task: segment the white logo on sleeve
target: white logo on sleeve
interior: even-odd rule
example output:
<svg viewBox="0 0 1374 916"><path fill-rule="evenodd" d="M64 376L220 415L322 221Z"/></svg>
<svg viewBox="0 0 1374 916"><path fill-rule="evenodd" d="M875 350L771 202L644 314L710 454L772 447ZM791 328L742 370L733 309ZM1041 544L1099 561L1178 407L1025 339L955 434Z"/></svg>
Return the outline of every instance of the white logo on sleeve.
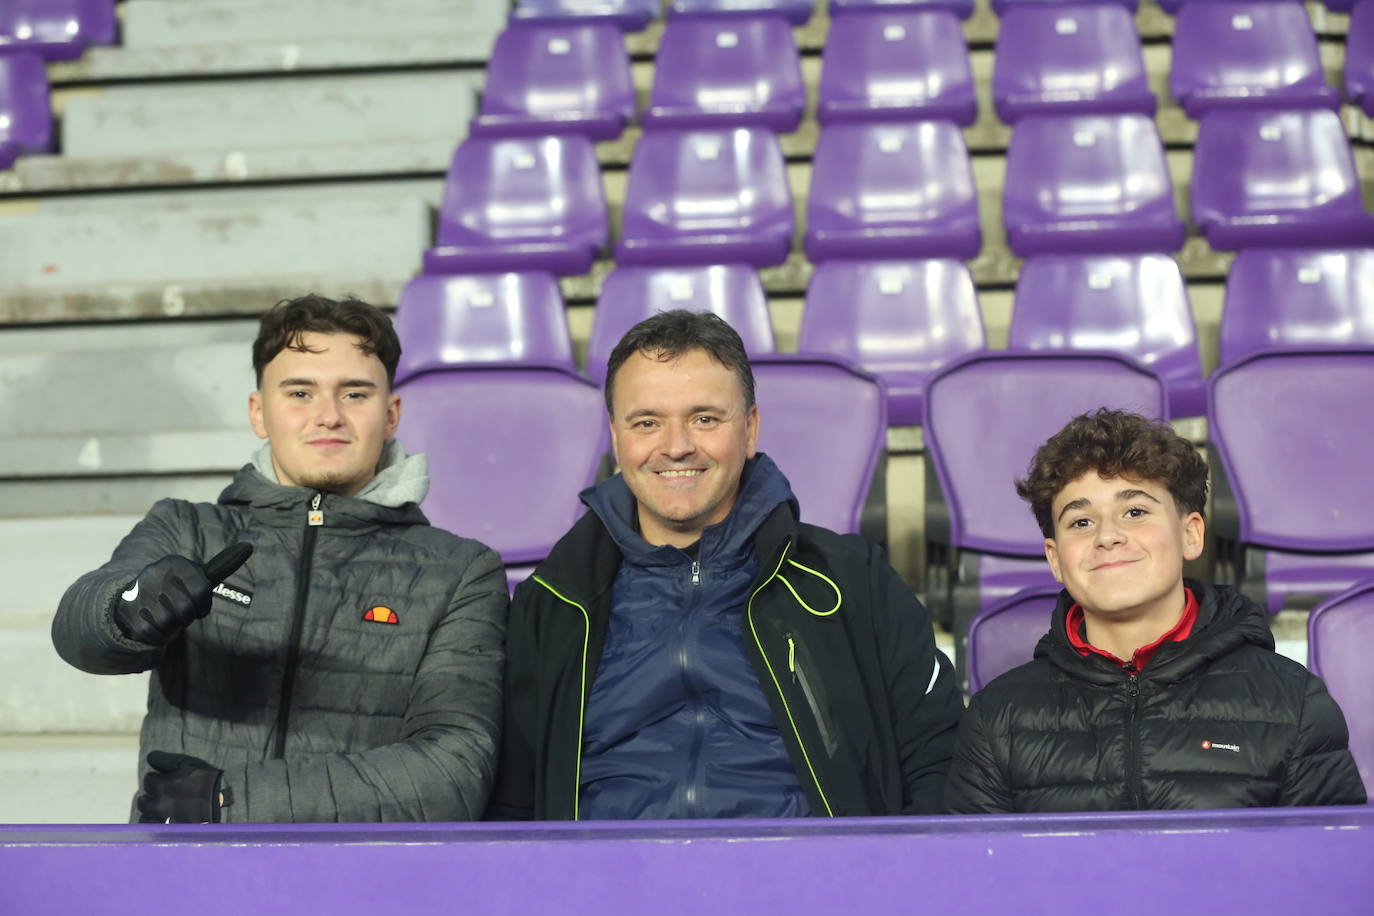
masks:
<svg viewBox="0 0 1374 916"><path fill-rule="evenodd" d="M129 602L133 602L137 600L139 592L139 582L136 580L132 587L124 591L121 595L122 600Z"/></svg>
<svg viewBox="0 0 1374 916"><path fill-rule="evenodd" d="M1240 748L1237 744L1218 743L1204 739L1201 743L1202 750L1225 750L1239 754Z"/></svg>

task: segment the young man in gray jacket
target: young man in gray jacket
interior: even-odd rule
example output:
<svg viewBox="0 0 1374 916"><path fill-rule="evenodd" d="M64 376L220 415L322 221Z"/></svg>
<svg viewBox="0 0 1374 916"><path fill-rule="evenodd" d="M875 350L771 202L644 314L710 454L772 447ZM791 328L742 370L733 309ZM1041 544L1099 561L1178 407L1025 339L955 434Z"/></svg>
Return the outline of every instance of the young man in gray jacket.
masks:
<svg viewBox="0 0 1374 916"><path fill-rule="evenodd" d="M401 348L388 316L366 303L309 296L281 303L265 315L252 354L259 388L248 398L251 426L267 443L213 504L160 500L100 568L79 578L64 595L53 625L54 644L65 661L98 675L151 671L148 706L141 733L141 786L133 813L143 823L467 820L481 815L492 782L499 726L507 589L501 560L484 545L429 526L419 507L429 484L424 455L407 455L393 436L400 420L400 399L391 389Z"/></svg>

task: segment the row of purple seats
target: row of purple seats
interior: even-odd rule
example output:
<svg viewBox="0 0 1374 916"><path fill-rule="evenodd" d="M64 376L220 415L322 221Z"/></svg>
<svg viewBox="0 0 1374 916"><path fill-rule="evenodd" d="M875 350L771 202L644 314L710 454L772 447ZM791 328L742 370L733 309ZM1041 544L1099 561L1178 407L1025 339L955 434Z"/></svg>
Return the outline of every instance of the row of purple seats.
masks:
<svg viewBox="0 0 1374 916"><path fill-rule="evenodd" d="M67 60L81 57L88 46L95 44L112 44L116 41L117 25L114 0L5 0L0 5L0 55L15 53L35 53L48 60Z"/></svg>
<svg viewBox="0 0 1374 916"><path fill-rule="evenodd" d="M53 127L48 83L42 59L35 54L0 54L0 170L9 169L18 155L46 152L52 148Z"/></svg>
<svg viewBox="0 0 1374 916"><path fill-rule="evenodd" d="M608 21L627 31L641 30L660 12L661 0L519 0L511 15L511 21L565 22ZM669 16L754 16L765 14L780 16L793 26L802 25L811 17L815 6L814 0L673 0L669 7ZM898 9L946 10L966 19L973 13L973 0L829 0L831 16L851 10Z"/></svg>

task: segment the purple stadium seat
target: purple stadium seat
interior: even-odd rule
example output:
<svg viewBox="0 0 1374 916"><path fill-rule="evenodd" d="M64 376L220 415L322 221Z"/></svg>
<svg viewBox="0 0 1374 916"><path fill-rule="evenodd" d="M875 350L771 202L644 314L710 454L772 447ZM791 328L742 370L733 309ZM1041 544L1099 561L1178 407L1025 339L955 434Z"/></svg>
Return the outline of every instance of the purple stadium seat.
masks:
<svg viewBox="0 0 1374 916"><path fill-rule="evenodd" d="M9 169L18 155L49 151L52 145L52 117L48 83L42 59L32 54L0 55L0 170Z"/></svg>
<svg viewBox="0 0 1374 916"><path fill-rule="evenodd" d="M1137 0L992 0L993 11L1000 17L1008 12L1021 6L1061 6L1103 3L1110 3L1122 6L1131 11L1135 11L1137 7Z"/></svg>
<svg viewBox="0 0 1374 916"><path fill-rule="evenodd" d="M623 35L612 23L602 22L571 24L522 24L509 26L498 36L488 64L480 114L470 125L470 133L489 136L581 133L595 140L615 139L635 116L635 97Z"/></svg>
<svg viewBox="0 0 1374 916"><path fill-rule="evenodd" d="M569 368L528 365L454 367L415 374L397 387L404 406L398 437L409 450L427 454L432 484L422 509L433 525L479 540L496 550L507 565L537 563L583 512L577 493L596 481L609 441L604 402L598 385Z"/></svg>
<svg viewBox="0 0 1374 916"><path fill-rule="evenodd" d="M1308 617L1308 665L1312 672L1322 679L1345 715L1350 734L1350 748L1366 787L1374 786L1374 678L1369 678L1367 661L1370 647L1374 645L1374 577L1324 601Z"/></svg>
<svg viewBox="0 0 1374 916"><path fill-rule="evenodd" d="M1374 453L1374 347L1351 347L1260 351L1215 371L1209 381L1209 430L1214 469L1213 522L1220 579L1238 581L1242 589L1275 612L1287 607L1308 605L1374 575L1374 513L1374 476L1369 473L1369 456Z"/></svg>
<svg viewBox="0 0 1374 916"><path fill-rule="evenodd" d="M609 225L599 167L591 141L582 135L521 138L468 138L457 147L447 177L435 247L424 254L424 271L431 274L545 270L560 275L585 273L608 239Z"/></svg>
<svg viewBox="0 0 1374 916"><path fill-rule="evenodd" d="M814 9L814 0L673 0L669 7L670 17L692 17L757 16L766 15L779 16L795 27L804 24L811 16Z"/></svg>
<svg viewBox="0 0 1374 916"><path fill-rule="evenodd" d="M766 294L758 274L748 265L711 265L695 267L659 268L628 266L617 267L605 278L595 312L587 350L587 374L598 381L604 380L607 361L616 344L631 327L658 312L676 309L715 313L723 318L738 332L749 354L771 353L776 349Z"/></svg>
<svg viewBox="0 0 1374 916"><path fill-rule="evenodd" d="M702 264L740 262L759 267L777 265L786 259L794 231L793 207L782 151L775 134L760 127L704 130L658 130L645 133L637 143L630 166L620 241L616 245L616 261L621 264Z"/></svg>
<svg viewBox="0 0 1374 916"><path fill-rule="evenodd" d="M1090 116L1031 115L1018 121L1008 149L1003 218L1010 247L1017 256L1051 252L1172 251L1182 247L1186 228L1175 212L1172 185L1159 136L1152 118L1139 114Z"/></svg>
<svg viewBox="0 0 1374 916"><path fill-rule="evenodd" d="M1220 327L1220 361L1223 366L1257 350L1283 346L1300 348L1313 345L1374 344L1374 249L1247 249L1236 256L1230 269Z"/></svg>
<svg viewBox="0 0 1374 916"><path fill-rule="evenodd" d="M1131 11L1117 4L1070 5L1023 4L1004 10L998 34L992 85L995 108L1001 120L1010 124L1027 115L1041 113L1119 113L1136 112L1153 116L1156 106L1155 96L1148 86L1140 40Z"/></svg>
<svg viewBox="0 0 1374 916"><path fill-rule="evenodd" d="M659 14L660 0L520 0L510 14L511 21L552 22L581 22L598 20L612 23L625 31L640 31Z"/></svg>
<svg viewBox="0 0 1374 916"><path fill-rule="evenodd" d="M870 488L883 485L875 471L886 444L886 414L881 382L839 361L820 356L772 354L750 358L761 420L758 449L771 457L789 479L800 504L801 520L842 533L860 533ZM817 417L825 417L825 434L817 435Z"/></svg>
<svg viewBox="0 0 1374 916"><path fill-rule="evenodd" d="M431 369L474 363L535 362L573 366L572 347L561 293L553 275L541 272L446 276L418 276L402 290L394 322L404 350L397 368L397 381Z"/></svg>
<svg viewBox="0 0 1374 916"><path fill-rule="evenodd" d="M1011 350L980 353L957 361L935 373L928 382L925 400L927 584L927 601L933 611L952 622L960 669L968 623L976 612L1030 585L1050 585L1054 580L1044 559L1042 536L1027 505L1016 495L1012 481L1024 475L1036 448L1074 416L1103 407L1128 409L1154 417L1168 418L1167 394L1160 380L1149 371L1116 355L1084 352L1052 354Z"/></svg>
<svg viewBox="0 0 1374 916"><path fill-rule="evenodd" d="M976 693L996 677L1032 660L1036 643L1049 632L1053 613L1061 590L1058 584L1029 587L978 613L970 622L968 638L968 693Z"/></svg>
<svg viewBox="0 0 1374 916"><path fill-rule="evenodd" d="M67 60L81 57L88 46L95 44L112 44L116 41L117 25L114 0L4 0L0 5L0 54L20 52L34 52L48 60Z"/></svg>
<svg viewBox="0 0 1374 916"><path fill-rule="evenodd" d="M844 13L851 12L861 13L877 10L907 10L911 11L926 10L943 10L951 12L963 19L969 18L973 11L973 0L830 0L829 11L833 25Z"/></svg>
<svg viewBox="0 0 1374 916"><path fill-rule="evenodd" d="M1174 31L1170 92L1192 119L1213 108L1261 107L1278 108L1324 107L1335 110L1340 104L1339 93L1325 83L1315 35L1305 8L1295 3L1251 2L1218 4L1188 3L1178 13Z"/></svg>
<svg viewBox="0 0 1374 916"><path fill-rule="evenodd" d="M1360 106L1367 115L1374 117L1374 3L1362 2L1356 4L1350 15L1349 29L1346 41L1346 59L1344 73L1346 92L1351 101Z"/></svg>
<svg viewBox="0 0 1374 916"><path fill-rule="evenodd" d="M976 119L977 108L971 67L962 28L954 12L924 7L873 8L870 12L845 13L832 20L827 38L818 93L817 116L822 125L843 120L887 120L946 119L966 127Z"/></svg>
<svg viewBox="0 0 1374 916"><path fill-rule="evenodd" d="M1164 11L1173 15L1177 15L1181 9L1191 5L1232 4L1238 0L1157 0L1158 4ZM1266 0L1272 3L1301 3L1303 0Z"/></svg>
<svg viewBox="0 0 1374 916"><path fill-rule="evenodd" d="M811 278L801 322L798 347L801 352L829 354L859 366L883 380L886 391L888 422L893 425L919 425L923 418L923 398L927 378L935 370L955 358L983 348L986 340L973 280L966 266L956 259L935 260L877 261L833 260L818 264Z"/></svg>
<svg viewBox="0 0 1374 916"><path fill-rule="evenodd" d="M1214 110L1201 118L1193 162L1191 207L1193 222L1202 228L1213 250L1231 250L1256 246L1345 246L1374 243L1374 218L1364 210L1352 152L1339 117L1331 111Z"/></svg>
<svg viewBox="0 0 1374 916"><path fill-rule="evenodd" d="M804 244L807 255L813 261L839 257L849 258L976 257L981 247L981 231L971 165L960 128L947 120L900 123L835 123L822 130L813 159Z"/></svg>
<svg viewBox="0 0 1374 916"><path fill-rule="evenodd" d="M644 119L645 127L699 127L762 126L781 133L796 130L806 103L798 53L791 27L776 15L745 18L681 17L667 21L655 62L654 82Z"/></svg>
<svg viewBox="0 0 1374 916"><path fill-rule="evenodd" d="M1184 278L1176 262L1167 254L1137 255L1038 255L1026 260L1019 274L1009 336L1009 347L1036 350L1093 350L1117 353L1147 366L1161 378L1169 393L1171 417L1199 416L1206 411L1206 399L1196 328Z"/></svg>

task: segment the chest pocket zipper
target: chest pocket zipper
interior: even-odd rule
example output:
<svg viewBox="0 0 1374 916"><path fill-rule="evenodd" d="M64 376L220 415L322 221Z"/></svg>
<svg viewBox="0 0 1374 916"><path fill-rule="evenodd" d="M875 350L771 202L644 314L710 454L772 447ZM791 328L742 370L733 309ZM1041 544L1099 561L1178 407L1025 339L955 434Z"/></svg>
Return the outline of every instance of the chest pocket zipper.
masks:
<svg viewBox="0 0 1374 916"><path fill-rule="evenodd" d="M792 632L785 636L788 646L788 665L794 684L799 686L816 723L820 736L828 754L833 755L837 747L833 734L806 672L806 668L798 662L796 655L796 643Z"/></svg>

